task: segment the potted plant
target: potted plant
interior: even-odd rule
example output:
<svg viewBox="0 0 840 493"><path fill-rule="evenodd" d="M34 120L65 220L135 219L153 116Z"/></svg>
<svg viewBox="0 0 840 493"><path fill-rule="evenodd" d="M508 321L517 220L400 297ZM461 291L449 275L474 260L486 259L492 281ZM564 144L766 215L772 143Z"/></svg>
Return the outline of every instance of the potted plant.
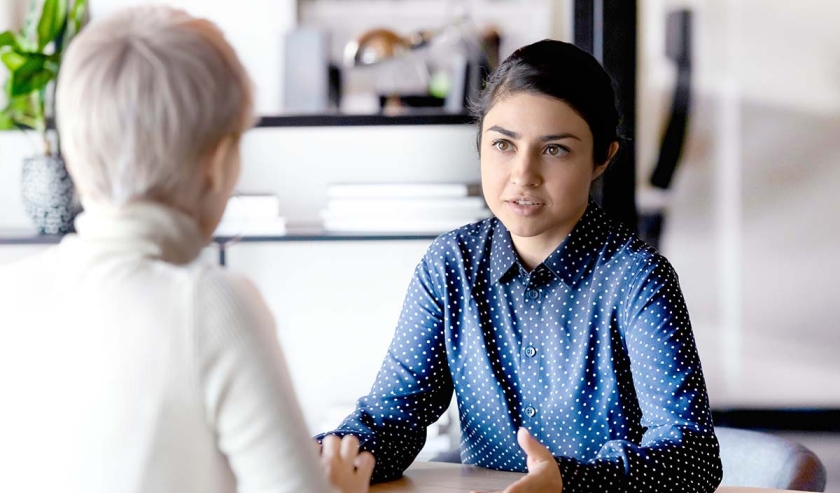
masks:
<svg viewBox="0 0 840 493"><path fill-rule="evenodd" d="M22 196L25 209L41 232L49 234L61 234L72 230L73 220L81 209L75 197L74 187L61 156L57 133L49 125L54 115L54 90L64 50L81 28L85 15L87 0L34 0L20 32L7 31L0 33L0 60L10 73L4 87L7 104L0 112L0 130L16 129L37 131L42 138L43 148L33 156L24 160L22 172Z"/></svg>

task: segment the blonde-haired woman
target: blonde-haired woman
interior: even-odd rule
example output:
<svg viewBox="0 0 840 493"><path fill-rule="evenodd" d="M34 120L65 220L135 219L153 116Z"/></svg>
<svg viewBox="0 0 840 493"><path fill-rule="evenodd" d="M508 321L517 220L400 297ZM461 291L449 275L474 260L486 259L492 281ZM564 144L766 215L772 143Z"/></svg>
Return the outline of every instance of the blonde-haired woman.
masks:
<svg viewBox="0 0 840 493"><path fill-rule="evenodd" d="M371 454L358 454L358 441L334 438L324 444L321 459L306 430L275 335L273 318L253 285L241 276L194 262L218 223L240 172L239 139L253 121L251 83L237 56L214 24L165 7L130 9L90 25L75 40L65 56L57 92L57 119L68 167L86 207L76 224L78 232L43 254L0 269L0 384L5 398L0 411L0 491L123 492L331 492L330 481L343 492L366 492L373 465Z"/></svg>

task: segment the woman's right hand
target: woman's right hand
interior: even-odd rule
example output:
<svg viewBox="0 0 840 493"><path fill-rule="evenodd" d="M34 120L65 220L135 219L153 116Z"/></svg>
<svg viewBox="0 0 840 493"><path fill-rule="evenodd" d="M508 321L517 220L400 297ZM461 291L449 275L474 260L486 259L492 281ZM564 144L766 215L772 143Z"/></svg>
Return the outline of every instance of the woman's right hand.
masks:
<svg viewBox="0 0 840 493"><path fill-rule="evenodd" d="M343 493L365 493L369 491L370 480L375 462L373 455L368 452L359 453L359 441L357 437L350 435L340 438L334 435L328 435L322 440L321 455L321 464L331 484Z"/></svg>

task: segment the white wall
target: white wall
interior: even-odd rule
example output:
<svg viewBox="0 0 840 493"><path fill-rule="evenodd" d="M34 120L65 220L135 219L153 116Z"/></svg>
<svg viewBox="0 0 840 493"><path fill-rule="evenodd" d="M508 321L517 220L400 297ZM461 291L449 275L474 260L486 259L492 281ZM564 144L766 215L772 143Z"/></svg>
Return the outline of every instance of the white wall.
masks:
<svg viewBox="0 0 840 493"><path fill-rule="evenodd" d="M662 249L677 268L692 316L714 406L800 407L840 405L840 389L835 380L840 371L840 331L836 331L836 280L840 274L840 234L834 217L840 208L840 157L840 85L837 80L840 4L829 1L790 2L759 0L644 0L641 14L638 153L640 184L650 176L669 103L674 70L664 57L664 17L669 8L687 5L695 10L696 93L686 151L676 178Z"/></svg>
<svg viewBox="0 0 840 493"><path fill-rule="evenodd" d="M20 186L22 163L24 158L36 153L40 150L38 134L32 133L26 133L14 131L0 132L0 230L25 228L32 227L25 213L20 195Z"/></svg>
<svg viewBox="0 0 840 493"><path fill-rule="evenodd" d="M275 315L279 335L306 419L312 431L326 431L334 427L351 411L356 400L370 390L396 326L403 299L414 269L431 242L426 240L411 241L319 242L272 244L239 244L229 250L228 269L245 273L255 281Z"/></svg>
<svg viewBox="0 0 840 493"><path fill-rule="evenodd" d="M269 191L279 194L283 214L292 222L319 222L318 214L326 205L326 184L333 182L479 182L479 169L474 137L475 131L472 125L433 125L425 126L324 127L318 128L261 128L252 130L247 134L243 143L243 169L239 190L245 192Z"/></svg>
<svg viewBox="0 0 840 493"><path fill-rule="evenodd" d="M571 0L523 0L516 2L502 2L491 0L405 0L397 2L390 0L253 0L241 0L235 4L218 0L90 0L92 16L96 19L124 6L151 3L163 3L183 8L195 15L206 17L219 24L234 46L257 84L257 109L260 114L275 114L283 111L284 34L297 25L298 17L305 24L329 28L332 34L335 57L339 60L345 43L367 29L386 26L404 34L417 29L440 27L460 11L470 14L477 26L496 25L503 33L502 51L505 55L522 45L547 37L568 39L571 33L569 12ZM17 0L0 0L11 3Z"/></svg>
<svg viewBox="0 0 840 493"><path fill-rule="evenodd" d="M194 15L208 18L218 24L236 50L252 77L257 87L256 109L260 114L274 114L282 111L283 69L284 65L283 46L284 34L296 24L296 0L240 0L234 3L217 0L89 0L92 18L102 17L118 8L143 4L166 4L182 8Z"/></svg>
<svg viewBox="0 0 840 493"><path fill-rule="evenodd" d="M493 25L500 33L502 38L501 50L503 58L519 47L549 37L566 40L571 38L571 0L521 0L515 1L477 0L302 0L300 4L300 23L328 28L333 38L333 55L340 59L345 44L367 30L385 27L403 35L422 29L439 29L465 14L472 25L480 29Z"/></svg>

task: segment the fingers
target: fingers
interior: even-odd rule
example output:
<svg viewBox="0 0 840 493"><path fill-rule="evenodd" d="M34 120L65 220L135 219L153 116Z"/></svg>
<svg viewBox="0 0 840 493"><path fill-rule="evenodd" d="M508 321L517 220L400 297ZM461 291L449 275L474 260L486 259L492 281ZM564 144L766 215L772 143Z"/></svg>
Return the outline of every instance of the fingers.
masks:
<svg viewBox="0 0 840 493"><path fill-rule="evenodd" d="M332 435L328 435L322 440L321 449L321 454L323 458L330 458L339 454L339 451L341 440L338 436Z"/></svg>
<svg viewBox="0 0 840 493"><path fill-rule="evenodd" d="M347 435L341 438L335 435L328 435L322 440L321 447L321 456L322 462L326 463L341 464L343 467L352 469L359 468L372 471L375 461L373 455L368 452L359 453L360 442L356 436L351 435Z"/></svg>
<svg viewBox="0 0 840 493"><path fill-rule="evenodd" d="M517 440L521 448L528 456L529 461L535 461L539 462L548 461L555 462L552 453L543 445L531 435L525 427L520 427L517 434Z"/></svg>
<svg viewBox="0 0 840 493"><path fill-rule="evenodd" d="M323 438L322 445L321 465L330 483L343 493L350 493L367 492L375 463L373 455L368 452L359 453L359 439L351 434L341 438L331 435Z"/></svg>
<svg viewBox="0 0 840 493"><path fill-rule="evenodd" d="M352 462L358 454L359 444L358 438L352 435L347 435L342 438L340 445L340 454L342 458L346 461Z"/></svg>
<svg viewBox="0 0 840 493"><path fill-rule="evenodd" d="M375 458L370 452L363 452L355 458L353 463L356 468L357 474L365 478L369 483L375 464Z"/></svg>

